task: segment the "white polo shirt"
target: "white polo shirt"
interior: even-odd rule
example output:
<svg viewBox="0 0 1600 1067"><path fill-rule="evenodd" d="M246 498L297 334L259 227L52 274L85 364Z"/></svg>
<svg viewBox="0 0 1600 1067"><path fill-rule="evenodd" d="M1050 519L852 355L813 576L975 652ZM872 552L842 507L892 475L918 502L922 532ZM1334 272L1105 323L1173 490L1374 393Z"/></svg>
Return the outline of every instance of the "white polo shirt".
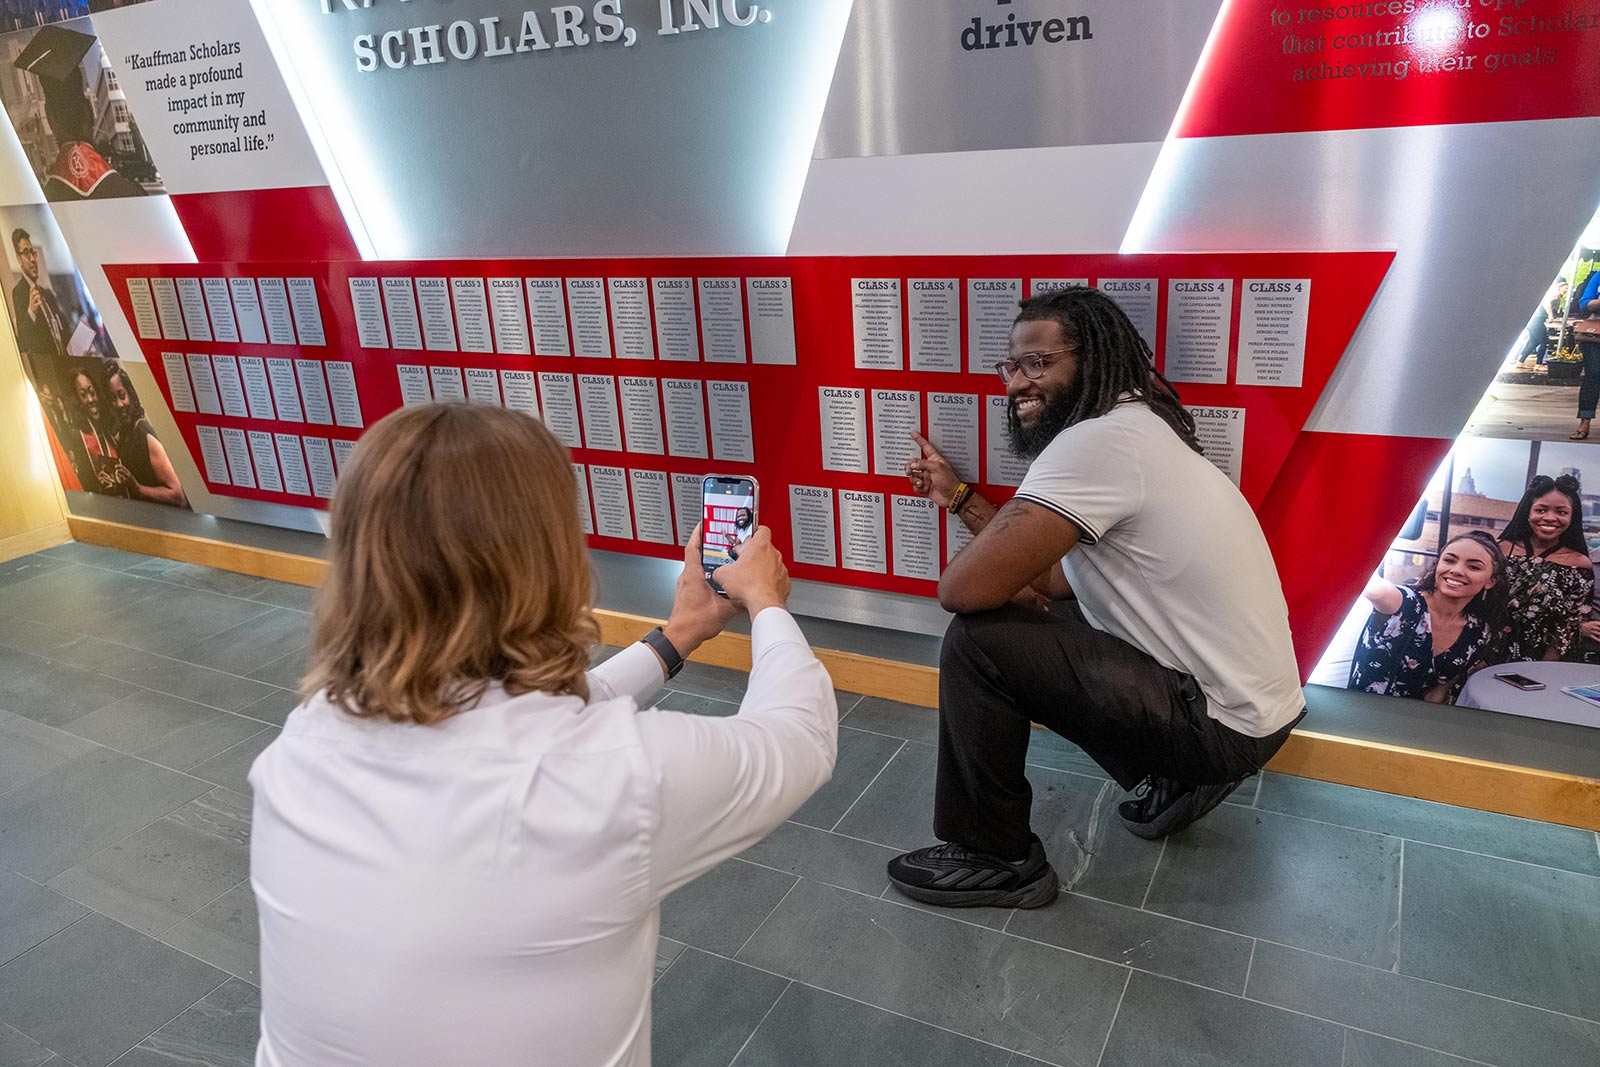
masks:
<svg viewBox="0 0 1600 1067"><path fill-rule="evenodd" d="M1210 462L1190 449L1145 403L1129 400L1104 416L1087 420L1061 432L1032 464L1016 495L1068 518L1083 531L1078 546L1063 559L1063 569L1088 623L1141 649L1164 666L1193 675L1207 697L1209 715L1242 734L1266 737L1291 722L1305 706L1281 587L1274 562L1252 509L1230 480Z"/></svg>
<svg viewBox="0 0 1600 1067"><path fill-rule="evenodd" d="M281 736L255 761L251 880L260 911L262 1008L257 1067L439 1067L446 1064L642 1067L649 1063L650 999L662 897L770 832L830 777L836 754L836 704L829 677L787 612L769 607L752 622L754 668L738 715L722 718L635 708L663 682L661 664L645 645L632 645L589 673L592 701L535 694L509 698L497 688L475 708L431 727L352 718L317 698L291 713Z"/></svg>

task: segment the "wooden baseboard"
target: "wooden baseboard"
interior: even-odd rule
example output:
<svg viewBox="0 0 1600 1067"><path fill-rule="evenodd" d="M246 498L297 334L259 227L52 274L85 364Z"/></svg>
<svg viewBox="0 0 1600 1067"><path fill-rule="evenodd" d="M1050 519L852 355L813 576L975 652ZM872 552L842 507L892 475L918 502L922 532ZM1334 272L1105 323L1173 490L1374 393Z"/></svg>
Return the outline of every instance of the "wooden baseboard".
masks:
<svg viewBox="0 0 1600 1067"><path fill-rule="evenodd" d="M1476 809L1600 831L1600 780L1596 779L1300 730L1295 732L1267 767L1277 772Z"/></svg>
<svg viewBox="0 0 1600 1067"><path fill-rule="evenodd" d="M326 565L322 560L106 520L73 516L67 520L73 539L83 542L306 586L317 585Z"/></svg>
<svg viewBox="0 0 1600 1067"><path fill-rule="evenodd" d="M73 540L68 521L64 519L25 532L0 539L0 562L4 562Z"/></svg>
<svg viewBox="0 0 1600 1067"><path fill-rule="evenodd" d="M1277 772L1471 808L1600 831L1600 780L1298 730L1268 766ZM321 560L100 520L74 517L67 520L73 537L80 541L308 586L317 584L326 565ZM934 709L938 704L938 672L934 668L879 659L841 650L817 649L817 656L831 672L836 688ZM743 670L751 666L751 640L745 635L725 634L706 643L693 657L697 662ZM614 645L631 644L660 621L635 615L603 610L597 612L605 642ZM4 558L5 542L0 542L0 559Z"/></svg>

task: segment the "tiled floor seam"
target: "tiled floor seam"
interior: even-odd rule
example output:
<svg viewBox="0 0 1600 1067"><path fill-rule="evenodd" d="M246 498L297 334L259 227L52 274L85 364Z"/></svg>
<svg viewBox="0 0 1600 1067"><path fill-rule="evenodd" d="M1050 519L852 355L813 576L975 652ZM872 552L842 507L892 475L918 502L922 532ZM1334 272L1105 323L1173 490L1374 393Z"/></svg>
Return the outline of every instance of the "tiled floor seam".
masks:
<svg viewBox="0 0 1600 1067"><path fill-rule="evenodd" d="M1455 846L1439 844L1415 838L1407 838L1400 834L1388 833L1266 808L1259 808L1258 812L1381 837L1387 837L1404 842L1494 860L1600 880L1600 875L1532 862ZM1538 825L1562 825L1538 823ZM1478 809L1463 809L1471 811Z"/></svg>
<svg viewBox="0 0 1600 1067"><path fill-rule="evenodd" d="M214 790L228 788L199 777L164 766L139 756L125 753L103 746L120 755L143 762L167 772L184 776L209 787L206 791L177 805L122 837L108 842L85 857L51 876L51 880L103 853L122 844L170 816L175 812ZM86 902L78 900L67 893L48 884L48 881L42 883L19 871L14 873L61 896L89 909L97 914L105 915ZM104 917L120 922L110 915ZM258 736L261 731L257 731L252 737Z"/></svg>
<svg viewBox="0 0 1600 1067"><path fill-rule="evenodd" d="M1028 760L1024 762L1027 766L1099 781L1110 781L1106 776L1086 773L1080 770L1059 767L1049 764ZM847 726L853 730L907 743L914 743L932 745L932 742L908 738L898 734L887 733L846 722L841 718L839 726Z"/></svg>
<svg viewBox="0 0 1600 1067"><path fill-rule="evenodd" d="M247 706L247 709L235 712L223 712L229 714L252 721L257 722L269 727L281 727L282 723L261 719L254 715L247 714L248 707L252 707L261 701L257 701ZM282 687L274 687L283 692L296 692L293 690L289 690ZM260 683L269 685L272 683ZM263 696L262 700L268 699Z"/></svg>
<svg viewBox="0 0 1600 1067"><path fill-rule="evenodd" d="M653 988L663 980L683 957L690 946L686 945L668 964L666 968L658 975L653 978L651 984ZM660 936L658 933L658 941Z"/></svg>
<svg viewBox="0 0 1600 1067"><path fill-rule="evenodd" d="M758 1022L735 1053L729 1062L729 1067L733 1067L755 1036L761 1027L765 1023L789 989L795 984L793 979L789 979Z"/></svg>
<svg viewBox="0 0 1600 1067"><path fill-rule="evenodd" d="M10 645L0 638L0 645L23 655L29 655L57 666L83 671L130 688L182 700L218 711L240 714L234 711L187 697L131 682L92 669ZM96 641L139 656L156 657L195 668L205 670L229 678L275 689L284 689L268 682L186 660L163 653L153 653L123 645L117 642L84 634L77 634L76 636Z"/></svg>
<svg viewBox="0 0 1600 1067"><path fill-rule="evenodd" d="M846 692L847 695L854 696L856 699L850 703L849 707L838 712L838 721L842 723L845 718L858 707L863 700L866 699L866 694L861 694L851 693L841 690L841 692Z"/></svg>
<svg viewBox="0 0 1600 1067"><path fill-rule="evenodd" d="M118 1063L125 1059L142 1044L155 1034L192 1009L202 1001L214 993L229 981L233 979L233 975L229 975L200 997L144 1036L109 1063L106 1067L114 1067ZM225 974L229 974L224 969L215 968Z"/></svg>
<svg viewBox="0 0 1600 1067"><path fill-rule="evenodd" d="M118 748L112 744L96 740L73 732L64 728L79 720L75 719L68 722L59 727L52 727L74 738L95 744L112 752L139 760L143 762L150 763L176 773L187 773L176 768L169 767L151 759L147 756L141 754L142 751L147 751L153 746L148 746L140 752L133 752ZM238 712L230 712L223 709L214 708L210 705L200 705L201 706L215 711L220 715L226 715L242 719L246 721L259 724L263 729L275 727L279 724L269 722ZM217 720L211 718L199 723L192 723L177 727L157 739L157 743L166 740L168 736L190 728L211 723ZM260 729L235 744L241 744L260 734ZM155 696L165 696L180 700L187 699L155 691ZM102 708L79 717L86 718L106 709ZM211 759L223 753L219 752L207 759ZM230 745L229 749L237 746ZM191 700L190 703L198 703ZM224 752L229 750L224 748ZM207 762L203 760L199 762Z"/></svg>
<svg viewBox="0 0 1600 1067"><path fill-rule="evenodd" d="M56 931L11 959L0 965L0 971L14 964L55 938L66 932L85 920L91 915L95 915L104 918L109 918L91 909L86 909L85 914L79 917L60 929ZM0 1022L6 1021L3 1015L0 1015ZM32 1035L28 1035L32 1040ZM40 883L34 882L36 885Z"/></svg>
<svg viewBox="0 0 1600 1067"><path fill-rule="evenodd" d="M159 768L168 772L182 775L193 779L198 782L202 783L213 789L219 788L228 789L229 787L223 785L185 771L170 767L140 755L135 754L121 753L119 750L111 749L120 755L124 755ZM216 759L242 745L260 736L265 730L275 728L269 724L263 724L262 729L256 731L247 737L223 750L204 760L200 761L201 763L208 762L212 759ZM171 814L171 810L160 817L162 818ZM250 719L251 722L258 722L261 720ZM236 790L229 789L229 791L237 793ZM173 811L178 810L175 807Z"/></svg>
<svg viewBox="0 0 1600 1067"><path fill-rule="evenodd" d="M1139 910L1147 910L1150 895L1153 889L1168 843L1168 838L1164 836L1161 840L1161 845L1144 894L1139 905Z"/></svg>
<svg viewBox="0 0 1600 1067"><path fill-rule="evenodd" d="M269 609L281 607L261 600L255 597L240 596L235 593L228 593L202 586L173 581L163 577L130 569L117 570L94 564L69 561L81 566L92 567L112 573L123 574L171 587L193 592L199 592L254 604L263 605ZM209 569L231 574L240 574L246 577L253 577L262 582L275 580L211 566ZM301 609L284 606L283 610L295 611L301 614L310 614ZM166 559L166 557L152 556L148 559ZM281 584L293 585L298 584L285 582ZM35 576L44 577L48 575Z"/></svg>
<svg viewBox="0 0 1600 1067"><path fill-rule="evenodd" d="M68 565L86 567L112 574L122 574L161 585L190 592L198 592L262 606L269 610L277 608L309 615L309 613L297 608L284 607L252 597L245 597L204 587L171 581L159 576L126 568L118 569L61 557L48 557L55 559L60 559ZM50 576L49 572L31 577L15 584L13 588ZM145 597L139 597L125 603L132 604L159 594L152 592ZM243 573L230 571L223 568L209 568L227 573ZM147 559L162 559L166 557L151 556ZM258 578L258 581L272 581L273 579Z"/></svg>
<svg viewBox="0 0 1600 1067"><path fill-rule="evenodd" d="M1347 1030L1361 1033L1458 1059L1483 1067L1504 1067L1504 1065L1475 1059L1456 1053L1424 1045L1388 1034L1351 1025L1331 1018L1253 998L1247 995L1236 995L1184 979L1132 967L1131 969L1164 980L1171 981L1277 1011L1330 1024Z"/></svg>
<svg viewBox="0 0 1600 1067"><path fill-rule="evenodd" d="M1477 1059L1457 1053L1447 1052L1400 1038L1344 1024L1335 1024L1342 1026L1345 1032L1345 1046L1347 1054L1349 1043L1349 1034L1358 1033L1378 1038L1408 1047L1449 1057L1475 1067L1503 1067L1505 1065Z"/></svg>
<svg viewBox="0 0 1600 1067"><path fill-rule="evenodd" d="M794 881L788 888L783 895L766 914L734 953L734 959L744 950L781 906L786 899L800 883L802 878L792 872L781 872L794 877Z"/></svg>
<svg viewBox="0 0 1600 1067"><path fill-rule="evenodd" d="M1239 995L1242 997L1248 992L1250 979L1253 969L1254 958L1259 944L1259 940L1252 938L1250 953L1243 985Z"/></svg>
<svg viewBox="0 0 1600 1067"><path fill-rule="evenodd" d="M858 803L875 784L881 776L900 754L909 742L905 739L900 739L900 744L889 756L873 777L862 789L852 801L851 805L845 811L826 832L834 833L837 827L841 825ZM877 735L881 737L890 735ZM864 842L875 844L877 842ZM861 731L868 733L872 731ZM838 836L848 836L842 834Z"/></svg>
<svg viewBox="0 0 1600 1067"><path fill-rule="evenodd" d="M249 884L250 878L248 873L245 877L211 900L202 905L186 916L154 935L155 939L166 945L165 936L219 901L225 896L242 886ZM211 964L219 970L226 971L226 968ZM176 946L167 945L175 949Z"/></svg>
<svg viewBox="0 0 1600 1067"><path fill-rule="evenodd" d="M1134 973L1130 966L1124 982L1124 986L1120 994L1099 1053L1095 1062L1095 1067L1101 1067L1119 1016L1121 1007L1124 1001Z"/></svg>
<svg viewBox="0 0 1600 1067"><path fill-rule="evenodd" d="M1403 948L1402 934L1403 930L1403 914L1405 875L1405 863L1406 839L1401 837L1397 881L1396 916L1394 941L1395 947L1395 961L1390 971L1399 975Z"/></svg>
<svg viewBox="0 0 1600 1067"><path fill-rule="evenodd" d="M840 992L810 983L740 960L733 959L708 950L698 949L718 958L785 980L791 984L832 996L937 1030L978 1044L1012 1053L1017 1051L990 1041L880 1005Z"/></svg>
<svg viewBox="0 0 1600 1067"><path fill-rule="evenodd" d="M1587 1026L1600 1027L1600 1018L1590 1019L1528 1002L1516 1000L1415 975L1399 973L1305 948L1264 938L1257 938L1257 942L1310 955L1386 975L1390 975L1452 991L1495 1001L1577 1022ZM1212 928L1228 934L1235 932Z"/></svg>

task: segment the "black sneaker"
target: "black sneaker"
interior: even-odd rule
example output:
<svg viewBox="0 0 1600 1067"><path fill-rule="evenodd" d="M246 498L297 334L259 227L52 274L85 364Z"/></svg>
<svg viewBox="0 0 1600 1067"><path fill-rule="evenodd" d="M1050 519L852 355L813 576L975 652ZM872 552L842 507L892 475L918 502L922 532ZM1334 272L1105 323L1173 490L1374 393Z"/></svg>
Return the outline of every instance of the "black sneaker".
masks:
<svg viewBox="0 0 1600 1067"><path fill-rule="evenodd" d="M1059 879L1047 860L1039 837L1033 836L1026 859L1011 862L949 842L910 852L889 861L886 868L891 882L902 894L921 902L948 907L994 906L999 907L1036 908L1054 901L1059 891Z"/></svg>
<svg viewBox="0 0 1600 1067"><path fill-rule="evenodd" d="M1144 839L1155 840L1171 834L1197 821L1215 808L1242 784L1250 775L1229 782L1198 786L1154 775L1137 788L1135 798L1120 803L1118 811L1124 825L1130 832Z"/></svg>

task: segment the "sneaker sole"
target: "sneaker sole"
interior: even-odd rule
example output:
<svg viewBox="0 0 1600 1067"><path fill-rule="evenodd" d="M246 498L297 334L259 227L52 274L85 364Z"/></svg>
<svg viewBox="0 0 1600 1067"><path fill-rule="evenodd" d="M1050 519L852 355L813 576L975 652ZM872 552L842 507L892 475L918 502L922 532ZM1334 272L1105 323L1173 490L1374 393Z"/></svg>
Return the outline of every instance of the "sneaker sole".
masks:
<svg viewBox="0 0 1600 1067"><path fill-rule="evenodd" d="M1134 835L1147 840L1157 840L1176 832L1198 821L1217 807L1247 780L1246 776L1218 795L1201 810L1193 811L1190 804L1177 804L1150 822L1142 823L1122 818L1123 825Z"/></svg>
<svg viewBox="0 0 1600 1067"><path fill-rule="evenodd" d="M942 890L908 885L891 877L891 883L898 892L912 899L935 906L956 908L985 906L1030 909L1041 907L1055 900L1059 892L1059 879L1053 868L1047 865L1041 876L1024 886L1007 890Z"/></svg>

